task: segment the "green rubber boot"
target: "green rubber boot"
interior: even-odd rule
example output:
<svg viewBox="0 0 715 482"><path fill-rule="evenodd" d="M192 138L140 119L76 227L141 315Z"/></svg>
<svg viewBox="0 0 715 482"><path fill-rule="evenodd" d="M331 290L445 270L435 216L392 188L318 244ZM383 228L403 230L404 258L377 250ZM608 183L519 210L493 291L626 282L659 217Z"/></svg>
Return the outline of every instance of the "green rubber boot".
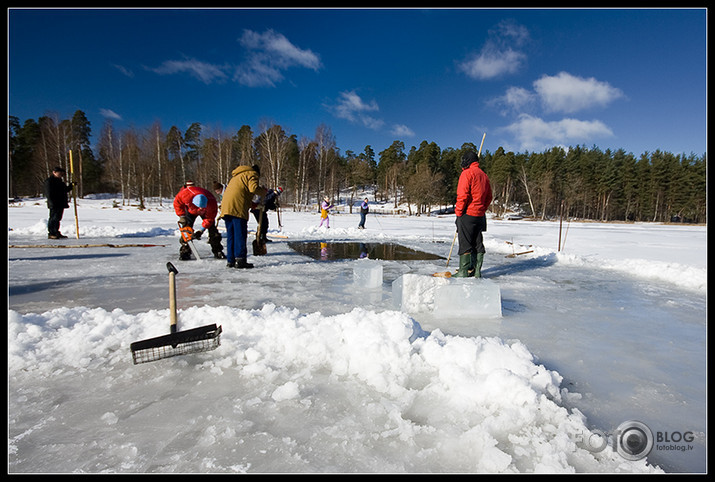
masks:
<svg viewBox="0 0 715 482"><path fill-rule="evenodd" d="M470 269L473 267L471 266L472 254L471 253L467 253L459 256L459 267L457 272L452 276L459 278L464 278L470 276Z"/></svg>
<svg viewBox="0 0 715 482"><path fill-rule="evenodd" d="M484 253L477 253L476 255L472 255L472 264L474 272L473 275L474 277L481 278L481 270L483 263L484 257Z"/></svg>

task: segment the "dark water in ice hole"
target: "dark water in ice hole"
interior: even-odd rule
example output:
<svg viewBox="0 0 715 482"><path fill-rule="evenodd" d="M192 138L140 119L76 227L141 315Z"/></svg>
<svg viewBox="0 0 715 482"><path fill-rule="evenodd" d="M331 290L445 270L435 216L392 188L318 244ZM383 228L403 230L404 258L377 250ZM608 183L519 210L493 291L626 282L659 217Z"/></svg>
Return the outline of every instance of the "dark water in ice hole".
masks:
<svg viewBox="0 0 715 482"><path fill-rule="evenodd" d="M320 261L324 261L365 258L387 260L430 260L445 259L438 255L417 250L393 243L372 243L350 242L324 242L314 241L312 242L288 242L289 247L299 253Z"/></svg>

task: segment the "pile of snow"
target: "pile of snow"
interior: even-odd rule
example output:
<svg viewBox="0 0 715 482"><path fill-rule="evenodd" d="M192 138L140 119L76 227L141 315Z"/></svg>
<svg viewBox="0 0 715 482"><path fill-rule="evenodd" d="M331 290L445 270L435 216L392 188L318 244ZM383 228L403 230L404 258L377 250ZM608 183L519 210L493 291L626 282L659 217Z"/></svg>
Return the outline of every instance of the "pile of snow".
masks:
<svg viewBox="0 0 715 482"><path fill-rule="evenodd" d="M27 391L11 401L11 413L17 402L45 411L39 424L9 439L10 467L21 466L31 471L214 472L250 471L365 472L657 472L644 461L628 462L611 450L592 452L578 443L590 436L583 415L560 406L565 392L558 374L535 363L527 348L519 342L508 344L495 337L448 337L438 330L426 334L412 318L400 312L376 313L360 309L330 317L267 305L257 312L226 307L193 307L180 312L181 319L215 321L224 327L220 348L210 355L193 355L162 364L130 366L129 341L161 335L169 315L166 309L130 316L120 310L108 312L100 308L57 309L40 315L9 312L9 370L14 384L39 388L43 379L88 381L65 400L46 400L48 393ZM41 452L23 442L30 433L46 431L61 424L70 438L64 442L81 449L81 454L53 460L45 446ZM187 452L167 443L182 439L191 447ZM112 393L133 384L126 397L117 399ZM101 458L89 455L98 447L105 449ZM132 454L118 464L116 452ZM62 409L77 403L79 413ZM11 425L21 423L11 415Z"/></svg>

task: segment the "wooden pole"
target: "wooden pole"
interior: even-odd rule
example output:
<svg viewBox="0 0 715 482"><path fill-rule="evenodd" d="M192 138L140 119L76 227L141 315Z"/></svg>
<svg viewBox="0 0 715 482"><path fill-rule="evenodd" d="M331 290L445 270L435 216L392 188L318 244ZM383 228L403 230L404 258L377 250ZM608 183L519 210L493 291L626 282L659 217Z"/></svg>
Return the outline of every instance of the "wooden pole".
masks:
<svg viewBox="0 0 715 482"><path fill-rule="evenodd" d="M77 203L76 186L74 176L72 150L69 150L70 170L72 187L73 195L74 208L74 212L76 231L76 238L80 239L79 229L79 225L77 211Z"/></svg>

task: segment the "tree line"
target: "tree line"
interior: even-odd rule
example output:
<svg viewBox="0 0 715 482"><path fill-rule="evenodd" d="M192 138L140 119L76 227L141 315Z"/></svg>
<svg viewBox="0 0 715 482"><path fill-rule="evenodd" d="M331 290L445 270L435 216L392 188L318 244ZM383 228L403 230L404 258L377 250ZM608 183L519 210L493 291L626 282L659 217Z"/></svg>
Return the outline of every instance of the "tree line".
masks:
<svg viewBox="0 0 715 482"><path fill-rule="evenodd" d="M263 185L283 188L283 205L310 206L324 195L336 200L347 192L347 205L352 206L359 191L372 187L376 201L408 205L409 214L425 214L454 204L462 154L466 149L479 150L473 143L443 148L426 140L408 150L399 139L377 154L369 144L359 153L348 150L341 154L331 130L326 124L317 127L313 138L290 136L282 126L266 121L255 131L247 125L232 133L194 123L184 131L172 125L167 131L157 122L148 127L118 130L110 120L104 123L95 144L90 141L93 132L84 112L77 110L69 120L47 115L21 123L17 117L9 116L9 196L38 196L53 166L60 165L70 172L69 151L73 153L74 174L79 196L103 192L119 193L124 204L135 198L142 206L146 198L171 198L188 179L210 190L214 182L226 183L237 165L259 165ZM678 155L658 150L636 156L621 149L614 151L576 145L566 150L558 146L542 152L483 151L479 164L490 177L494 198L491 210L499 215L516 210L541 220L561 216L603 221L706 222L706 155Z"/></svg>

